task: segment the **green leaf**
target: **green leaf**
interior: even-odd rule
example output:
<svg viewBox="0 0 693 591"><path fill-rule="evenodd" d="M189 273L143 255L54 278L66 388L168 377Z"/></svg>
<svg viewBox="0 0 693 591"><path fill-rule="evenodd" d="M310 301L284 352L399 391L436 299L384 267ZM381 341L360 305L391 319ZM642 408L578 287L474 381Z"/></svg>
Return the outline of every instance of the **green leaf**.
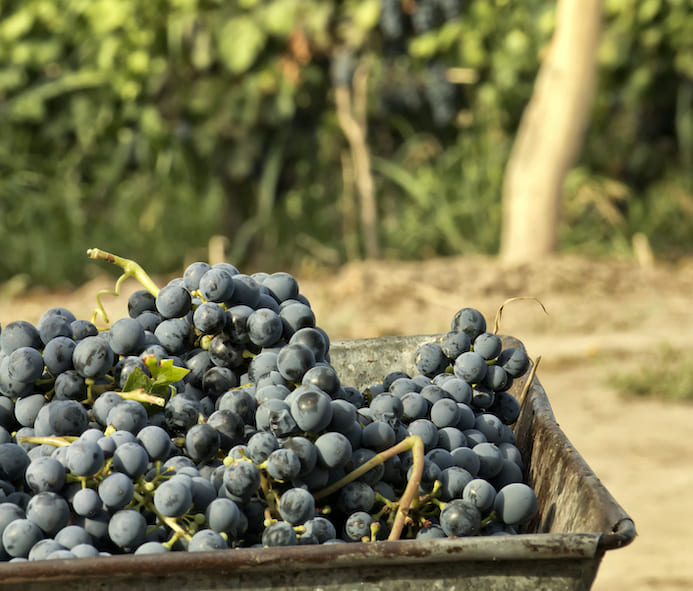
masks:
<svg viewBox="0 0 693 591"><path fill-rule="evenodd" d="M228 21L221 29L219 41L219 49L223 62L230 71L237 74L245 72L253 63L264 46L266 38L265 32L258 26L254 19L248 16L239 16Z"/></svg>
<svg viewBox="0 0 693 591"><path fill-rule="evenodd" d="M163 359L157 365L155 361L152 363L151 359L147 364L151 372L154 386L168 386L181 380L188 374L190 370L186 368L182 368L174 365L174 359Z"/></svg>

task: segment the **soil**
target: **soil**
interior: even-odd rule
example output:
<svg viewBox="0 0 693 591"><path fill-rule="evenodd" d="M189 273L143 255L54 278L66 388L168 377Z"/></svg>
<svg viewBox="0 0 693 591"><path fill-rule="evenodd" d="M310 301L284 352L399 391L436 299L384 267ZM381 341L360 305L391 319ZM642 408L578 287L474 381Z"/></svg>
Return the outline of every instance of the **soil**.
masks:
<svg viewBox="0 0 693 591"><path fill-rule="evenodd" d="M305 268L294 271L303 293L310 299L321 327L334 339L447 332L453 314L462 307L475 307L484 313L491 329L499 306L509 298L520 296L535 298L510 302L504 307L499 332L520 338L533 358L541 357L537 376L547 392L560 426L613 496L635 521L638 535L630 546L606 553L593 589L678 590L693 588L693 564L690 560L690 525L693 512L693 404L626 396L611 385L613 375L636 371L653 360L652 351L665 346L685 353L693 348L693 311L690 304L693 291L693 260L642 267L630 262L563 257L520 267L504 267L492 258L433 259L423 263L383 262L354 263L332 270ZM113 287L113 279L102 277L73 290L55 294L38 291L11 294L0 290L0 325L19 318L35 322L46 308L57 305L68 307L83 318L91 318L96 290ZM104 296L103 301L113 320L126 314L126 295L140 287L132 280L125 282L120 298Z"/></svg>

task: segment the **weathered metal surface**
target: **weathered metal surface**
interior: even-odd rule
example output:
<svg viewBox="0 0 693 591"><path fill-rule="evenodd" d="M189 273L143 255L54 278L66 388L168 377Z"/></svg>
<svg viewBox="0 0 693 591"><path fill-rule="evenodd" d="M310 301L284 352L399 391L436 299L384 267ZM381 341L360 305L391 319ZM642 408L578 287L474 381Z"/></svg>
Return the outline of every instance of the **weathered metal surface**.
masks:
<svg viewBox="0 0 693 591"><path fill-rule="evenodd" d="M545 392L536 378L526 394L516 428L517 444L526 460L526 480L535 488L539 501L538 513L522 536L484 537L438 540L385 542L262 549L256 548L200 553L181 553L0 564L0 590L45 591L74 591L106 589L110 591L233 590L305 590L346 591L358 590L397 591L420 590L439 591L483 589L503 591L536 590L580 591L590 589L605 551L626 545L636 536L632 521L597 478L557 425ZM345 384L366 387L393 370L414 371L414 353L419 344L438 339L440 334L334 342L331 349L332 362ZM525 380L516 380L511 392L519 397ZM507 347L521 343L505 338Z"/></svg>

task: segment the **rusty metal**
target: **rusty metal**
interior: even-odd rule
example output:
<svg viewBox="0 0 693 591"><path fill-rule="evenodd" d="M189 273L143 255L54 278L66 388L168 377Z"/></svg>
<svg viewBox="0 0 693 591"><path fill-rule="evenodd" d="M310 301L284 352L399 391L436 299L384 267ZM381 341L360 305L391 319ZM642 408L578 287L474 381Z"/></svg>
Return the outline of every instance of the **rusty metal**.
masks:
<svg viewBox="0 0 693 591"><path fill-rule="evenodd" d="M635 537L634 524L561 431L539 380L535 378L527 391L515 430L519 448L526 462L526 481L536 489L539 505L537 514L521 535L417 541L382 542L275 548L250 548L199 553L180 552L145 556L126 555L96 558L0 564L0 590L43 591L89 591L102 588L111 591L233 590L300 591L318 589L329 591L374 590L378 591L494 589L500 591L534 590L540 588L560 590L589 590L605 552L628 545ZM335 342L331 347L332 362L344 383L365 388L393 370L414 371L413 357L417 345L441 338L439 334ZM521 378L514 383L511 392L518 397L525 384ZM505 346L522 346L518 341L505 337Z"/></svg>

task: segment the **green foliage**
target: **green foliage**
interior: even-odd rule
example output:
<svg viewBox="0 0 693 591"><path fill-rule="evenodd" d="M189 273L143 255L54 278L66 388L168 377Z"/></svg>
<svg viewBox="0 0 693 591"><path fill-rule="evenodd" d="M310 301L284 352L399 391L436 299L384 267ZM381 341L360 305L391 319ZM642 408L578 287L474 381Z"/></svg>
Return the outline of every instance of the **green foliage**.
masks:
<svg viewBox="0 0 693 591"><path fill-rule="evenodd" d="M286 265L307 257L335 263L360 254L360 228L348 143L337 120L334 85L350 87L355 105L363 103L378 207L380 240L387 256L420 258L428 255L496 251L499 239L501 182L512 139L554 27L554 0L445 2L441 0L394 0L400 34L384 26L383 0L0 0L0 269L0 282L22 271L44 285L86 278L84 251L93 245L123 253L158 273L179 268L186 254L200 252L214 233L229 237L230 258L237 264ZM604 250L622 249L634 231L649 231L656 246L686 248L691 188L682 171L690 170L693 147L692 18L684 0L609 0L601 59L602 81L584 157L568 185L564 246L589 243ZM368 90L362 98L353 79L356 71L365 76ZM662 203L661 190L678 190L682 198Z"/></svg>

